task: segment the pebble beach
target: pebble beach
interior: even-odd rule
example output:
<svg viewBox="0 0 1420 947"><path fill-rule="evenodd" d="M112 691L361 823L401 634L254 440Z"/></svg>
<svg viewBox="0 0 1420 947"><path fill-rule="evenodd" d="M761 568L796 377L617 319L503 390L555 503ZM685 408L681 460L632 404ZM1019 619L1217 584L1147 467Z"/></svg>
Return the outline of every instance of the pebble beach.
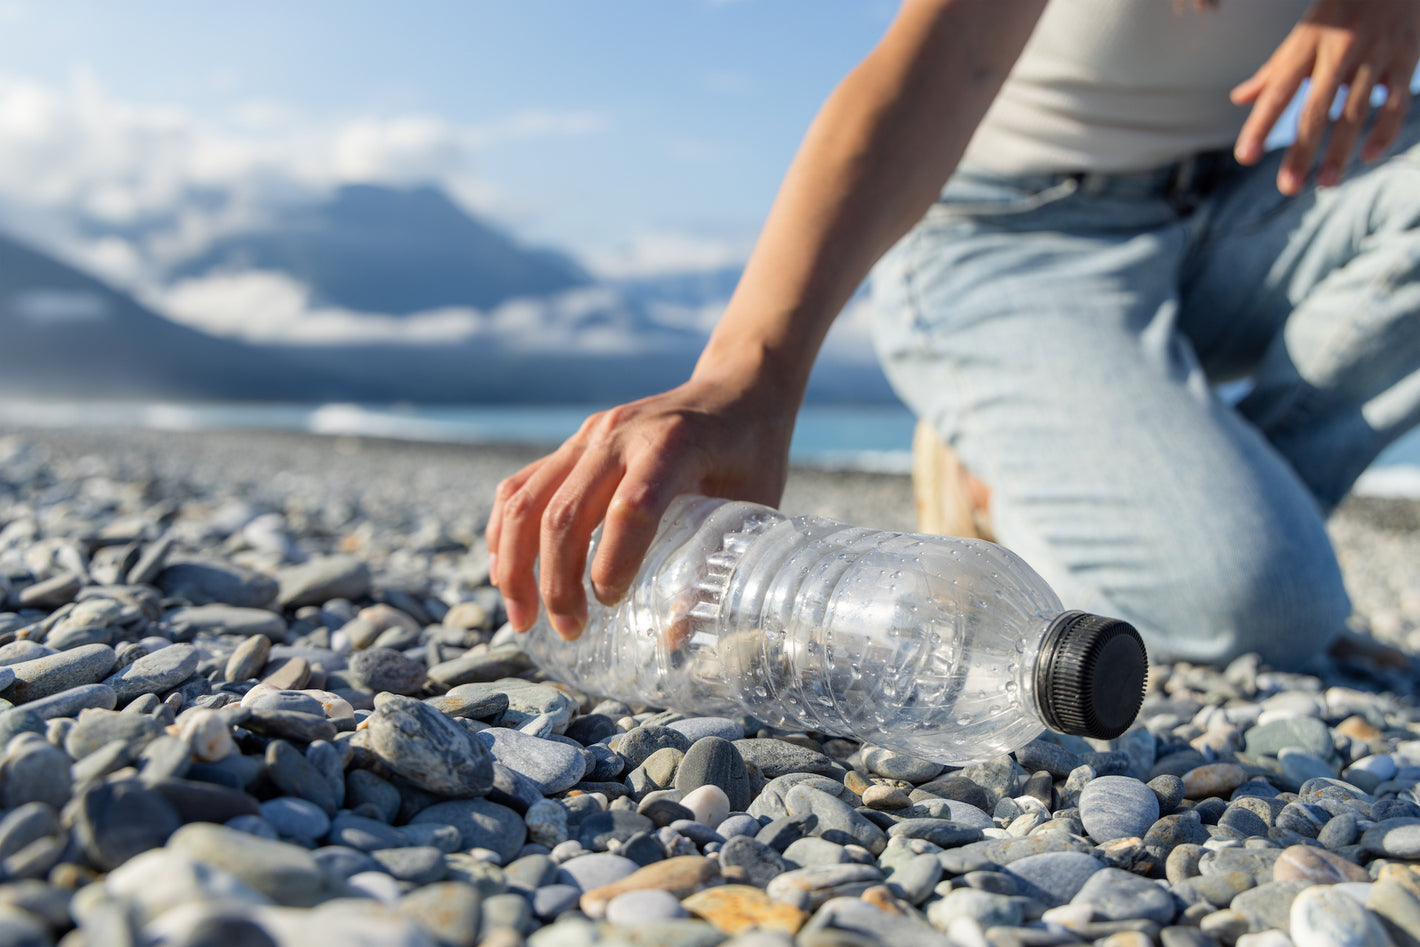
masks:
<svg viewBox="0 0 1420 947"><path fill-rule="evenodd" d="M1098 944L1107 947L1420 945L1420 500L1352 497L1330 523L1357 611L1343 647L1297 672L1279 672L1245 656L1225 668L1155 665L1136 726L1110 742L1046 734L1011 754L957 769L826 734L775 731L750 718L689 717L547 682L506 629L481 538L496 482L537 455L536 450L270 433L0 428L0 947L472 947L654 946L809 947ZM782 508L890 529L912 529L911 487L905 476L795 468Z"/></svg>

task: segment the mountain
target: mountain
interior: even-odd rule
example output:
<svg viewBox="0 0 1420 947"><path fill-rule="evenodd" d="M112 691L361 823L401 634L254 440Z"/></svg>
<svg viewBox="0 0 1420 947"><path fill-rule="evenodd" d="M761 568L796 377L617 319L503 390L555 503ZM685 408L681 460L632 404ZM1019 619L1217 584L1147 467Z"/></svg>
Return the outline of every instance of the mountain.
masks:
<svg viewBox="0 0 1420 947"><path fill-rule="evenodd" d="M350 185L339 188L327 201L275 208L261 227L220 238L204 252L181 263L171 274L174 279L250 269L282 271L311 289L313 303L366 312L402 314L453 306L487 309L513 298L546 296L591 283L592 279L573 259L554 251L525 247L500 230L465 213L441 191L430 186L404 190L372 185Z"/></svg>
<svg viewBox="0 0 1420 947"><path fill-rule="evenodd" d="M152 397L285 400L319 400L342 396L353 389L352 379L337 366L314 368L275 350L217 338L169 321L94 278L18 242L0 236L0 394L34 397ZM369 392L395 398L394 391L370 384Z"/></svg>

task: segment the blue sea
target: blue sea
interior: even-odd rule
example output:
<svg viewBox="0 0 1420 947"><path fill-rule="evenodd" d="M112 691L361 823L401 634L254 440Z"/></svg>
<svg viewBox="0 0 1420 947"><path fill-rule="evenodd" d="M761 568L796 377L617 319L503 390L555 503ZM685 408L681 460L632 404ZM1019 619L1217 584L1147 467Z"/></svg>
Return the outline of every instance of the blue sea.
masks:
<svg viewBox="0 0 1420 947"><path fill-rule="evenodd" d="M550 405L376 406L349 404L287 404L142 402L64 402L0 401L0 424L11 426L60 427L97 426L132 427L166 430L266 430L474 444L514 444L553 447L575 431L597 405ZM791 461L808 466L904 474L910 471L910 443L915 420L906 408L896 403L852 404L809 403L800 411L791 448ZM1386 451L1361 480L1358 491L1374 495L1420 496L1420 431L1413 432Z"/></svg>

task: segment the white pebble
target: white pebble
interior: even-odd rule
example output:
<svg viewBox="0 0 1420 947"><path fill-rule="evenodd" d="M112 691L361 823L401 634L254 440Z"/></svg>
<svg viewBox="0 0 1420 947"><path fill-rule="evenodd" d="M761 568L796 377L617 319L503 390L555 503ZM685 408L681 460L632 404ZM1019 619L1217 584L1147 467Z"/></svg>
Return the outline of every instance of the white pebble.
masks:
<svg viewBox="0 0 1420 947"><path fill-rule="evenodd" d="M282 689L270 683L263 681L255 685L243 695L240 705L244 707L248 707L255 703L257 699L266 694L271 693L278 692Z"/></svg>
<svg viewBox="0 0 1420 947"><path fill-rule="evenodd" d="M693 789L682 797L680 803L692 812L696 821L713 829L726 819L730 812L730 801L724 790L714 784L706 784Z"/></svg>
<svg viewBox="0 0 1420 947"><path fill-rule="evenodd" d="M687 912L676 897L667 891L656 889L628 891L613 898L606 906L605 919L612 924L637 923L652 919L671 919L687 917Z"/></svg>
<svg viewBox="0 0 1420 947"><path fill-rule="evenodd" d="M1093 908L1084 904L1067 903L1046 910L1041 916L1041 920L1047 924L1055 924L1067 929L1074 929L1092 922L1095 916Z"/></svg>
<svg viewBox="0 0 1420 947"><path fill-rule="evenodd" d="M375 900L388 905L396 905L403 893L398 881L390 875L380 871L371 871L356 872L347 879L349 886Z"/></svg>
<svg viewBox="0 0 1420 947"><path fill-rule="evenodd" d="M218 711L208 708L194 708L181 716L179 736L186 741L194 757L201 762L216 762L225 758L236 750L230 729L225 719Z"/></svg>

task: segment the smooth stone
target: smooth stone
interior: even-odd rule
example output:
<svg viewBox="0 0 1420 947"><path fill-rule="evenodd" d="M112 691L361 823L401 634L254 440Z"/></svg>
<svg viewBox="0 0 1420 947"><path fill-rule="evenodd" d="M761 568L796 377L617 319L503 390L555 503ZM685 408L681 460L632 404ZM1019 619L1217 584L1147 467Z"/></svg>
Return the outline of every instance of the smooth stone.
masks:
<svg viewBox="0 0 1420 947"><path fill-rule="evenodd" d="M1247 771L1237 763L1220 762L1201 765L1187 770L1181 777L1184 788L1184 798L1196 800L1212 797L1226 798L1239 786L1247 781Z"/></svg>
<svg viewBox="0 0 1420 947"><path fill-rule="evenodd" d="M793 905L805 911L813 912L831 898L846 893L859 894L867 888L881 883L883 876L879 866L853 863L843 863L834 865L794 869L782 873L771 880L764 890L772 899Z"/></svg>
<svg viewBox="0 0 1420 947"><path fill-rule="evenodd" d="M728 811L743 811L753 799L745 760L733 742L718 736L710 735L698 739L690 745L676 770L673 786L684 795L706 785L718 787L728 798Z"/></svg>
<svg viewBox="0 0 1420 947"><path fill-rule="evenodd" d="M1331 759L1335 754L1335 745L1329 729L1322 720L1309 716L1296 716L1258 724L1246 730L1244 736L1246 753L1251 756L1279 756L1282 750L1288 748L1298 749L1320 759Z"/></svg>
<svg viewBox="0 0 1420 947"><path fill-rule="evenodd" d="M473 798L453 800L435 804L417 813L410 821L414 823L432 822L453 825L460 832L460 845L463 849L484 848L497 853L502 865L512 860L526 840L526 826L515 810L484 799Z"/></svg>
<svg viewBox="0 0 1420 947"><path fill-rule="evenodd" d="M867 787L861 795L863 805L879 810L895 811L911 807L912 803L907 792L898 787L881 784L875 784Z"/></svg>
<svg viewBox="0 0 1420 947"><path fill-rule="evenodd" d="M844 845L813 836L809 836L795 841L786 847L783 853L784 860L792 865L802 868L816 867L843 863L851 860Z"/></svg>
<svg viewBox="0 0 1420 947"><path fill-rule="evenodd" d="M905 818L892 825L886 832L890 838L901 837L921 839L943 848L953 848L982 840L982 831L977 828L968 827L946 819L918 818Z"/></svg>
<svg viewBox="0 0 1420 947"><path fill-rule="evenodd" d="M1151 921L1162 926L1170 923L1176 915L1178 907L1173 896L1166 887L1119 868L1106 867L1090 875L1071 900L1072 904L1089 906L1098 920L1124 920L1138 918Z"/></svg>
<svg viewBox="0 0 1420 947"><path fill-rule="evenodd" d="M944 768L942 764L922 759L877 746L865 746L861 751L860 758L864 767L876 775L886 778L903 780L915 785L928 782L941 774Z"/></svg>
<svg viewBox="0 0 1420 947"><path fill-rule="evenodd" d="M1362 905L1349 896L1326 885L1319 885L1300 892L1292 902L1289 915L1290 927L1288 932L1295 947L1388 947L1392 942L1380 920Z"/></svg>
<svg viewBox="0 0 1420 947"><path fill-rule="evenodd" d="M169 598L184 599L196 605L219 603L230 606L259 609L272 603L278 592L278 583L269 576L229 562L206 560L183 560L169 563L154 577L153 583Z"/></svg>
<svg viewBox="0 0 1420 947"><path fill-rule="evenodd" d="M254 713L299 713L321 718L325 717L324 708L320 700L301 691L278 689L259 685L254 687L242 698L241 705Z"/></svg>
<svg viewBox="0 0 1420 947"><path fill-rule="evenodd" d="M287 843L265 839L211 823L190 823L174 831L168 842L168 848L233 875L279 904L306 907L318 903L327 893L325 876L319 864L307 849Z"/></svg>
<svg viewBox="0 0 1420 947"><path fill-rule="evenodd" d="M483 698L500 693L508 702L498 722L503 727L517 727L529 720L546 714L552 716L552 728L555 733L564 728L576 713L577 703L569 694L548 684L536 683L512 677L508 677L487 683L468 683L451 688L445 696L459 698Z"/></svg>
<svg viewBox="0 0 1420 947"><path fill-rule="evenodd" d="M425 699L429 704L450 717L476 720L485 719L492 720L504 712L508 706L508 700L505 694L495 692L479 695L468 695L456 696L452 693Z"/></svg>
<svg viewBox="0 0 1420 947"><path fill-rule="evenodd" d="M493 760L484 743L453 720L421 701L398 695L388 695L366 720L369 748L389 768L421 788L441 796L472 797L486 794L493 785Z"/></svg>
<svg viewBox="0 0 1420 947"><path fill-rule="evenodd" d="M1367 829L1360 837L1360 843L1363 849L1374 854L1392 858L1411 859L1420 858L1420 818L1406 818L1402 817L1381 821Z"/></svg>
<svg viewBox="0 0 1420 947"><path fill-rule="evenodd" d="M1092 876L1106 868L1104 863L1089 853L1063 851L1029 855L1012 861L1000 870L1014 880L1019 892L1051 907L1070 902Z"/></svg>
<svg viewBox="0 0 1420 947"><path fill-rule="evenodd" d="M719 866L715 860L696 855L687 855L668 858L640 868L619 880L585 891L580 900L580 906L587 915L595 918L604 916L607 904L615 898L629 891L651 889L666 891L679 900L719 880Z"/></svg>
<svg viewBox="0 0 1420 947"><path fill-rule="evenodd" d="M696 821L712 829L717 829L728 816L734 807L730 798L720 786L714 783L701 785L686 793L681 800L681 805L688 810Z"/></svg>
<svg viewBox="0 0 1420 947"><path fill-rule="evenodd" d="M344 599L357 600L367 595L371 585L371 572L364 562L349 556L328 556L311 559L305 563L284 568L277 575L279 586L277 598L282 608L293 609L308 605L321 605L331 599Z"/></svg>
<svg viewBox="0 0 1420 947"><path fill-rule="evenodd" d="M1080 817L1086 832L1095 841L1101 843L1121 838L1143 837L1160 816L1159 799L1145 783L1128 776L1101 776L1090 782L1080 794L1079 805Z"/></svg>
<svg viewBox="0 0 1420 947"><path fill-rule="evenodd" d="M1016 760L1009 755L1002 755L990 760L968 766L958 771L956 775L969 780L987 794L987 804L979 807L985 810L992 810L1002 797L1013 797L1018 795L1020 787L1028 775ZM975 803L970 799L964 801Z"/></svg>
<svg viewBox="0 0 1420 947"><path fill-rule="evenodd" d="M96 684L109 674L116 660L116 652L108 644L94 643L9 665L15 679L5 691L5 698L16 704L25 704L52 697L83 686Z"/></svg>
<svg viewBox="0 0 1420 947"><path fill-rule="evenodd" d="M474 886L459 881L444 881L417 888L403 896L396 907L398 911L413 920L440 945L455 945L472 944L477 943L482 897Z"/></svg>
<svg viewBox="0 0 1420 947"><path fill-rule="evenodd" d="M265 633L256 633L242 641L233 651L224 667L224 676L227 681L237 682L256 678L269 660L272 639Z"/></svg>
<svg viewBox="0 0 1420 947"><path fill-rule="evenodd" d="M463 655L440 662L429 669L428 679L449 688L469 684L487 683L513 677L533 666L531 660L520 644L510 643L491 647L482 647L471 649Z"/></svg>
<svg viewBox="0 0 1420 947"><path fill-rule="evenodd" d="M305 841L313 841L324 837L330 831L331 821L329 815L319 806L305 799L291 796L283 796L260 804L260 815L284 837Z"/></svg>
<svg viewBox="0 0 1420 947"><path fill-rule="evenodd" d="M1308 803L1294 801L1287 804L1279 813L1276 820L1276 826L1280 829L1310 838L1317 838L1322 829L1333 816L1325 809Z"/></svg>
<svg viewBox="0 0 1420 947"><path fill-rule="evenodd" d="M1414 885L1393 877L1382 877L1371 886L1365 904L1368 910L1377 916L1390 933L1396 944L1411 947L1420 943L1420 892L1416 892Z"/></svg>
<svg viewBox="0 0 1420 947"><path fill-rule="evenodd" d="M142 657L105 679L103 683L113 689L119 704L125 704L142 694L149 693L160 694L184 682L195 672L201 657L191 644L174 644Z"/></svg>
<svg viewBox="0 0 1420 947"><path fill-rule="evenodd" d="M141 852L164 845L181 825L179 813L161 794L145 787L136 780L119 780L92 784L76 798L72 812L75 835L92 863L106 870L114 868Z"/></svg>
<svg viewBox="0 0 1420 947"><path fill-rule="evenodd" d="M260 608L240 607L222 604L205 604L175 608L166 613L164 621L178 635L185 638L206 635L234 635L248 638L265 637L268 641L284 639L288 628L282 615ZM253 673L230 679L244 679L256 675Z"/></svg>
<svg viewBox="0 0 1420 947"><path fill-rule="evenodd" d="M850 805L856 804L857 798L853 792L841 782L823 775L804 772L786 774L770 780L745 810L750 815L760 819L775 819L787 816L788 812L785 803L786 794L800 783L831 794Z"/></svg>
<svg viewBox="0 0 1420 947"><path fill-rule="evenodd" d="M611 841L624 842L639 833L652 831L655 827L649 818L634 811L612 809L607 811L594 813L582 819L577 829L577 839L587 851L598 851L607 850Z"/></svg>
<svg viewBox="0 0 1420 947"><path fill-rule="evenodd" d="M817 822L810 830L811 834L842 844L858 844L874 855L881 853L888 843L886 833L860 813L835 796L801 783L789 790L785 797L785 805L791 817L812 815Z"/></svg>
<svg viewBox="0 0 1420 947"><path fill-rule="evenodd" d="M584 756L577 748L557 741L544 739L500 727L494 727L478 732L477 737L488 749L494 760L520 773L535 783L542 794L548 796L555 795L568 789L580 782L585 775L586 763Z"/></svg>
<svg viewBox="0 0 1420 947"><path fill-rule="evenodd" d="M299 751L286 741L277 739L267 745L265 756L268 777L282 793L307 800L318 806L328 814L334 814L343 799L343 792L336 793L323 773L318 769Z"/></svg>
<svg viewBox="0 0 1420 947"><path fill-rule="evenodd" d="M9 666L31 660L55 654L57 650L30 639L19 639L0 646L0 665Z"/></svg>
<svg viewBox="0 0 1420 947"><path fill-rule="evenodd" d="M336 738L337 728L322 712L312 713L288 710L277 710L258 707L252 709L242 725L245 729L270 737L306 744L321 741L328 742Z"/></svg>
<svg viewBox="0 0 1420 947"><path fill-rule="evenodd" d="M825 754L786 741L770 738L733 740L733 745L740 753L746 764L757 768L767 778L771 780L789 773L811 773L820 775L841 772L843 767Z"/></svg>
<svg viewBox="0 0 1420 947"><path fill-rule="evenodd" d="M330 843L365 852L371 852L386 848L402 847L409 843L407 838L401 830L385 823L346 811L339 811L332 820L328 834Z"/></svg>
<svg viewBox="0 0 1420 947"><path fill-rule="evenodd" d="M1079 755L1050 740L1037 738L1016 750L1014 754L1017 761L1023 769L1032 773L1044 770L1057 779L1067 778L1072 771L1080 765L1082 761Z"/></svg>
<svg viewBox="0 0 1420 947"><path fill-rule="evenodd" d="M666 891L652 888L625 892L611 899L606 905L605 916L608 923L619 924L625 923L636 924L648 920L662 920L687 917L688 913L678 898Z"/></svg>
<svg viewBox="0 0 1420 947"><path fill-rule="evenodd" d="M678 731L663 726L641 725L614 738L611 747L626 759L626 768L631 769L645 766L654 755L667 749L675 751L674 758L679 762L691 745L687 737ZM669 780L654 779L660 788L668 788Z"/></svg>
<svg viewBox="0 0 1420 947"><path fill-rule="evenodd" d="M1024 905L1020 899L971 888L958 888L950 891L944 896L927 907L926 916L934 926L942 930L947 930L953 921L959 918L968 918L981 928L994 927L1016 928L1024 921Z"/></svg>
<svg viewBox="0 0 1420 947"><path fill-rule="evenodd" d="M164 733L163 724L155 718L147 715L117 712L99 709L89 709L80 713L76 722L65 737L63 745L69 756L75 760L79 760L112 742L122 742L135 755L151 741Z"/></svg>
<svg viewBox="0 0 1420 947"><path fill-rule="evenodd" d="M0 801L5 809L12 809L30 803L42 803L55 809L62 808L69 800L71 793L70 759L64 751L38 738L32 742L11 747L0 765Z"/></svg>
<svg viewBox="0 0 1420 947"><path fill-rule="evenodd" d="M345 808L352 809L367 806L377 813L382 821L392 823L398 815L400 808L400 791L388 781L367 770L359 769L352 769L346 774L344 802Z"/></svg>
<svg viewBox="0 0 1420 947"><path fill-rule="evenodd" d="M182 822L226 822L241 815L258 815L261 807L255 797L238 788L178 778L165 778L149 782L149 788L160 795L172 805Z"/></svg>
<svg viewBox="0 0 1420 947"><path fill-rule="evenodd" d="M627 877L642 867L630 859L616 854L600 852L579 855L563 862L559 865L555 878L556 883L573 885L583 891L588 891L602 887Z"/></svg>
<svg viewBox="0 0 1420 947"><path fill-rule="evenodd" d="M718 854L722 872L727 881L763 888L769 881L790 868L784 857L772 847L749 835L729 838L721 848Z"/></svg>
<svg viewBox="0 0 1420 947"><path fill-rule="evenodd" d="M831 897L814 913L796 940L799 947L856 947L868 944L909 944L915 947L953 947L962 942L935 929L917 912L894 913L857 896ZM851 938L845 942L837 939L845 935ZM822 934L830 939L824 940L818 937Z"/></svg>
<svg viewBox="0 0 1420 947"><path fill-rule="evenodd" d="M126 903L140 924L148 924L168 911L181 905L219 902L224 904L253 906L271 904L271 899L229 872L217 868L182 851L170 848L159 848L140 853L107 874L102 883L104 891Z"/></svg>
<svg viewBox="0 0 1420 947"><path fill-rule="evenodd" d="M1361 866L1323 848L1307 845L1295 845L1284 849L1274 865L1273 880L1280 881L1295 879L1310 881L1315 884L1328 885L1351 881L1366 882L1371 880L1369 873Z"/></svg>
<svg viewBox="0 0 1420 947"><path fill-rule="evenodd" d="M533 915L550 921L560 914L575 909L582 893L578 887L570 884L549 884L538 887L531 892L530 903Z"/></svg>
<svg viewBox="0 0 1420 947"><path fill-rule="evenodd" d="M995 803L988 792L969 779L958 775L948 774L917 787L909 794L915 803L930 798L937 798L964 803L984 813L988 809L994 807Z"/></svg>
<svg viewBox="0 0 1420 947"><path fill-rule="evenodd" d="M53 610L71 602L82 587L82 577L73 573L62 573L27 586L13 596L14 603L21 609Z"/></svg>
<svg viewBox="0 0 1420 947"><path fill-rule="evenodd" d="M683 909L708 922L721 934L735 938L730 942L737 947L756 947L757 942L764 947L784 945L809 919L806 913L790 905L775 902L761 889L747 885L729 884L704 889L687 896L678 903ZM608 906L608 920L622 900L634 894L629 892L613 900ZM785 940L763 940L755 942L754 937L767 938L776 934Z"/></svg>
<svg viewBox="0 0 1420 947"><path fill-rule="evenodd" d="M1230 909L1242 915L1253 929L1277 928L1286 931L1290 923L1290 911L1295 899L1301 892L1313 887L1310 882L1295 880L1268 882L1238 894L1231 903Z"/></svg>
<svg viewBox="0 0 1420 947"><path fill-rule="evenodd" d="M349 662L349 672L357 685L373 693L385 691L405 695L414 694L423 688L427 675L426 666L393 649L375 647L354 653Z"/></svg>
<svg viewBox="0 0 1420 947"><path fill-rule="evenodd" d="M382 869L398 880L416 885L429 884L443 880L447 871L444 859L445 851L433 846L407 846L376 850L370 854Z"/></svg>
<svg viewBox="0 0 1420 947"><path fill-rule="evenodd" d="M745 738L744 726L738 721L728 717L707 716L709 717L692 717L667 723L666 726L683 734L690 742L691 746L704 737L713 736L732 742Z"/></svg>

